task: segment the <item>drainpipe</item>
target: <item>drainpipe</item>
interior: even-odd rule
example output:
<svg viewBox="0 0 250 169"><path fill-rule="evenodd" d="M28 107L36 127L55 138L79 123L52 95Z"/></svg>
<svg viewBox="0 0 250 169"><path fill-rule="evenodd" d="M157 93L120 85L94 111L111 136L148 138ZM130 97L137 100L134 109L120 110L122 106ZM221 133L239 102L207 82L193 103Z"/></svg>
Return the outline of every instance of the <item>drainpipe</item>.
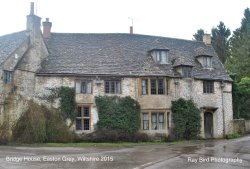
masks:
<svg viewBox="0 0 250 169"><path fill-rule="evenodd" d="M221 81L221 85L219 86L221 86L221 90L222 104L222 108L223 122L223 138L225 135L225 117L224 104L224 97L223 90L225 86L224 81Z"/></svg>

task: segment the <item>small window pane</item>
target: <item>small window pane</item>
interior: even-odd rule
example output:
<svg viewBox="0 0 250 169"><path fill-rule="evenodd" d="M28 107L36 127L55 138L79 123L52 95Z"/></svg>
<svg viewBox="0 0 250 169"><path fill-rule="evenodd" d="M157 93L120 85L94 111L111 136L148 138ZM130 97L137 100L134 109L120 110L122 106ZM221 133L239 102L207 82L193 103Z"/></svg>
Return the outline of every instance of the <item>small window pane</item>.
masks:
<svg viewBox="0 0 250 169"><path fill-rule="evenodd" d="M76 119L76 129L78 130L82 130L82 119Z"/></svg>
<svg viewBox="0 0 250 169"><path fill-rule="evenodd" d="M157 113L152 113L151 117L152 123L152 130L157 130Z"/></svg>
<svg viewBox="0 0 250 169"><path fill-rule="evenodd" d="M84 119L84 130L89 130L90 128L90 126L89 119Z"/></svg>
<svg viewBox="0 0 250 169"><path fill-rule="evenodd" d="M105 84L105 93L110 93L109 85L109 81L106 81Z"/></svg>
<svg viewBox="0 0 250 169"><path fill-rule="evenodd" d="M86 93L91 94L92 92L92 84L90 80L87 84L87 88Z"/></svg>
<svg viewBox="0 0 250 169"><path fill-rule="evenodd" d="M121 92L121 86L119 81L116 81L116 92L114 93L120 94Z"/></svg>
<svg viewBox="0 0 250 169"><path fill-rule="evenodd" d="M76 81L76 94L82 93L81 92L81 82L80 81Z"/></svg>
<svg viewBox="0 0 250 169"><path fill-rule="evenodd" d="M148 80L142 80L142 95L147 95L148 93Z"/></svg>
<svg viewBox="0 0 250 169"><path fill-rule="evenodd" d="M77 112L77 117L82 117L82 107L78 107Z"/></svg>
<svg viewBox="0 0 250 169"><path fill-rule="evenodd" d="M156 80L152 79L151 80L151 93L152 95L156 94Z"/></svg>
<svg viewBox="0 0 250 169"><path fill-rule="evenodd" d="M83 109L84 113L84 117L89 117L89 108L88 107L84 107Z"/></svg>
<svg viewBox="0 0 250 169"><path fill-rule="evenodd" d="M164 94L164 83L163 79L159 79L158 82L158 94Z"/></svg>
<svg viewBox="0 0 250 169"><path fill-rule="evenodd" d="M143 113L143 130L148 130L149 128L149 120L148 113Z"/></svg>
<svg viewBox="0 0 250 169"><path fill-rule="evenodd" d="M115 93L115 83L116 82L112 81L110 83L110 93Z"/></svg>
<svg viewBox="0 0 250 169"><path fill-rule="evenodd" d="M168 63L168 59L166 58L168 57L167 54L169 54L165 51L161 51L161 64L167 64Z"/></svg>
<svg viewBox="0 0 250 169"><path fill-rule="evenodd" d="M158 113L158 119L159 123L158 127L159 125L159 130L163 130L165 128L164 125L164 113Z"/></svg>
<svg viewBox="0 0 250 169"><path fill-rule="evenodd" d="M12 81L12 72L10 71L4 71L3 78L4 83L7 84L11 83Z"/></svg>

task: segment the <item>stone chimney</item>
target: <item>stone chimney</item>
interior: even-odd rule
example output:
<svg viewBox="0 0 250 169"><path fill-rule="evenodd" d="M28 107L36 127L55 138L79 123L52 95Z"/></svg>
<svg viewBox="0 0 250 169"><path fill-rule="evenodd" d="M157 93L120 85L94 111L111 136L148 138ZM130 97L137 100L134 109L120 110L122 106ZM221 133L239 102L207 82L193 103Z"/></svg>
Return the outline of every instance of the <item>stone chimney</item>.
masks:
<svg viewBox="0 0 250 169"><path fill-rule="evenodd" d="M133 34L133 26L130 26L130 34Z"/></svg>
<svg viewBox="0 0 250 169"><path fill-rule="evenodd" d="M210 34L206 34L206 32L203 36L203 42L207 45L211 45L211 35Z"/></svg>
<svg viewBox="0 0 250 169"><path fill-rule="evenodd" d="M51 32L52 22L49 22L49 17L48 19L47 17L45 22L43 22L43 37L46 38L50 38L51 34Z"/></svg>
<svg viewBox="0 0 250 169"><path fill-rule="evenodd" d="M27 30L33 33L33 35L37 35L41 33L40 26L41 28L41 18L35 15L34 12L34 2L31 2L30 7L30 13L31 14L27 15L27 19L26 30Z"/></svg>

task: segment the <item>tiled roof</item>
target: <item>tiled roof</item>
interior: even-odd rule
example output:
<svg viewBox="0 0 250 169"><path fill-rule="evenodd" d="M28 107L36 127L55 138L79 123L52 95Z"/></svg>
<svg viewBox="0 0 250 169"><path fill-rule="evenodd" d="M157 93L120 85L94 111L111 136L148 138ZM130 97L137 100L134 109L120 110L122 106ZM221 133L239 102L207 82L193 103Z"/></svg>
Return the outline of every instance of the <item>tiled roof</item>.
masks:
<svg viewBox="0 0 250 169"><path fill-rule="evenodd" d="M42 62L42 67L36 74L64 74L87 75L101 75L124 76L175 76L173 65L175 60L181 57L185 59L190 64L194 66L194 71L193 73L195 78L218 79L230 80L216 54L212 47L206 45L202 42L201 42L154 36L131 34L76 34L52 33L51 37L46 41L50 55ZM170 64L164 65L156 64L150 55L149 51L153 49L169 49ZM195 57L201 53L212 56L214 56L213 62L214 70L204 70Z"/></svg>
<svg viewBox="0 0 250 169"><path fill-rule="evenodd" d="M22 32L18 32L6 35L0 37L0 64L2 64L9 56L11 54L27 39L26 31L20 31Z"/></svg>

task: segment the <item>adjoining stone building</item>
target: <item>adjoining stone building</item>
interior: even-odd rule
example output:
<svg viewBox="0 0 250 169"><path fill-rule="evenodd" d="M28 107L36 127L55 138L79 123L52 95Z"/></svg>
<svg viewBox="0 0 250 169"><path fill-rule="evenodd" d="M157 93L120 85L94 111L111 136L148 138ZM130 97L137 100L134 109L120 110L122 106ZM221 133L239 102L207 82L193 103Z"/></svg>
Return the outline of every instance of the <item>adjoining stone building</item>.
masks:
<svg viewBox="0 0 250 169"><path fill-rule="evenodd" d="M223 66L211 45L211 37L205 34L203 42L194 41L163 37L134 34L102 34L50 33L52 24L47 18L43 25L43 35L40 29L41 18L34 14L34 4L32 4L30 13L27 17L27 30L0 37L0 114L1 122L8 117L11 121L15 121L25 109L27 101L32 99L39 103L44 103L39 97L50 92L49 88L64 86L74 87L76 89L77 115L75 123L76 132L93 132L98 119L98 114L94 98L95 96L106 95L130 96L139 102L141 107L141 131L150 134L160 133L168 135L172 125L171 101L181 98L192 99L201 110L202 123L201 136L205 138L217 138L231 132L233 115L232 108L232 81L225 71Z"/></svg>

